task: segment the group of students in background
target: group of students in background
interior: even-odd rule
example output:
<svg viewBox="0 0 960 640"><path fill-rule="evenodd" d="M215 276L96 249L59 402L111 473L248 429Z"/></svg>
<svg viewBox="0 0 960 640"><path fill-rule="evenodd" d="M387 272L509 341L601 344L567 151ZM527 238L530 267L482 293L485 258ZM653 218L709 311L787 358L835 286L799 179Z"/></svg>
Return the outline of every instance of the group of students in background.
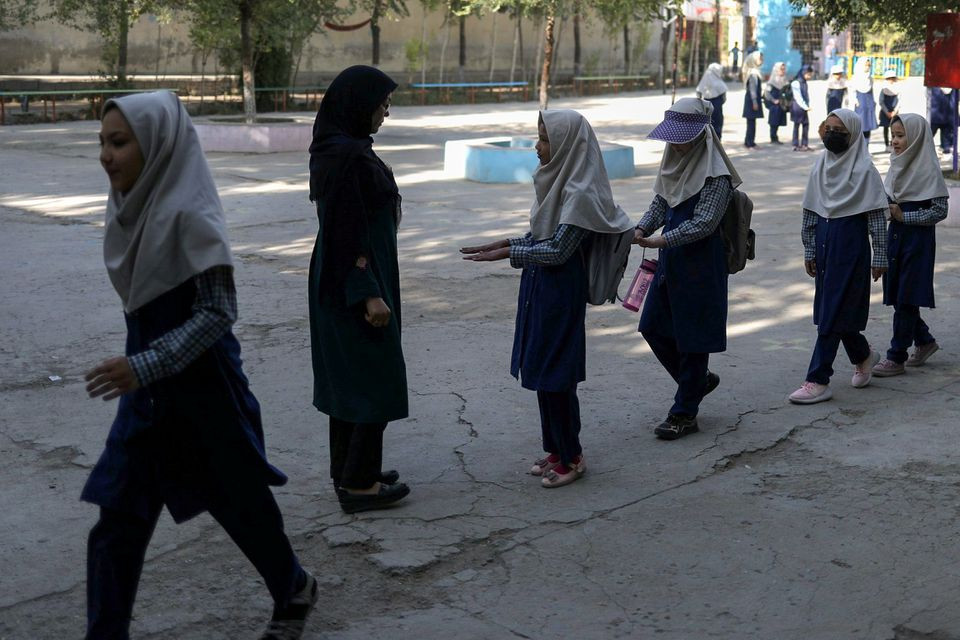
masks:
<svg viewBox="0 0 960 640"><path fill-rule="evenodd" d="M100 519L88 536L87 639L126 639L146 550L164 506L178 523L208 510L262 575L275 605L262 640L296 640L319 596L317 581L298 563L270 487L284 484L286 477L267 461L260 407L244 373L232 326L237 317L236 291L223 207L190 117L174 93L157 91L109 100L102 115L100 161L110 180L104 243L106 269L123 305L127 327L125 355L104 360L87 374L89 396L121 400L103 452L89 477L81 498L100 507ZM714 86L703 86L704 97L677 100L649 137L666 143L649 207L636 225L615 202L597 139L587 119L573 110L540 111L536 149L539 160L528 234L460 249L465 259L480 262L505 260L521 271L510 372L538 396L542 451L529 470L546 489L567 486L585 474L577 385L586 379L586 303L603 262L590 258L623 239L660 254L637 328L677 388L665 419L652 430L657 437L672 441L697 431L700 402L721 383L709 366L709 354L726 351L729 270L720 224L742 180L722 146L716 121ZM319 229L307 279L315 407L329 417L330 476L342 510L349 513L387 507L410 493L396 471L382 471L383 434L388 422L408 417L407 378L401 340L401 304L397 233L402 220L401 197L392 171L373 150L373 137L389 114L391 95L397 84L377 68L358 66L345 69L329 86L317 115L310 152L310 199L315 203ZM826 147L811 171L803 204L802 238L806 273L815 278L814 320L819 334L804 384L788 399L806 405L829 399L832 364L841 343L855 366L853 387L865 387L873 376L894 376L923 363L939 348L918 310L933 305L934 225L946 216L947 194L929 126L920 115L895 114L889 119L894 153L887 179L881 180L868 152L861 115L841 107L832 111L818 131ZM862 336L869 310L871 277L884 279L884 303L894 306L893 339L883 360ZM788 86L781 66L771 87L782 92ZM806 70L793 81L802 100Z"/></svg>
<svg viewBox="0 0 960 640"><path fill-rule="evenodd" d="M787 124L788 114L793 126L792 146L794 151L813 151L809 146L809 134L811 104L808 84L816 72L811 65L804 65L789 79L785 62L776 62L765 82L761 70L764 58L760 51L753 51L744 58L743 68L745 92L742 113L747 125L744 146L749 150L759 150L756 140L757 121L765 117L769 126L771 144L780 145L779 129ZM878 98L874 92L873 62L869 57L857 59L853 77L847 82L841 63L831 67L826 94L826 113L851 105L860 119L862 135L869 141L872 131L882 127L886 150L891 148L890 127L900 110L901 82L894 68L886 69ZM940 148L945 155L954 148L954 115L957 110L951 90L932 86L928 89L929 123L933 134L940 133ZM697 95L714 104L713 127L722 138L723 110L727 89L721 65L715 63L708 66L697 87Z"/></svg>

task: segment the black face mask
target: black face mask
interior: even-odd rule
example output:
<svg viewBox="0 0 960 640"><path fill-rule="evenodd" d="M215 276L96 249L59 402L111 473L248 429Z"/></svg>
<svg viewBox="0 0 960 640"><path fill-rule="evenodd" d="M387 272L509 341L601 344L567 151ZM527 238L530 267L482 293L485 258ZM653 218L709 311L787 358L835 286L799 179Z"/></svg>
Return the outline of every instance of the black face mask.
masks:
<svg viewBox="0 0 960 640"><path fill-rule="evenodd" d="M836 154L844 153L849 147L848 134L835 131L828 131L824 137L824 144L827 149Z"/></svg>

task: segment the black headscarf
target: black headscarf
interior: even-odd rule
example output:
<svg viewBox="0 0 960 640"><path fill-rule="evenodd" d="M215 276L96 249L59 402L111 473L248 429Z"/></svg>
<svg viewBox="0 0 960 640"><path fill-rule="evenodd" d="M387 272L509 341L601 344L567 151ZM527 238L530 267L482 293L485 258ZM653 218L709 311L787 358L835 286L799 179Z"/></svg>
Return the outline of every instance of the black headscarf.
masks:
<svg viewBox="0 0 960 640"><path fill-rule="evenodd" d="M392 172L373 151L371 131L373 113L398 86L388 75L373 67L358 65L347 68L338 75L325 92L313 129L313 140L310 147L310 200L317 202L321 225L321 249L322 263L314 266L321 269L323 289L335 290L353 267L358 256L366 253L368 238L368 216L371 210L382 208L388 201L393 204L393 210L399 213L399 194Z"/></svg>

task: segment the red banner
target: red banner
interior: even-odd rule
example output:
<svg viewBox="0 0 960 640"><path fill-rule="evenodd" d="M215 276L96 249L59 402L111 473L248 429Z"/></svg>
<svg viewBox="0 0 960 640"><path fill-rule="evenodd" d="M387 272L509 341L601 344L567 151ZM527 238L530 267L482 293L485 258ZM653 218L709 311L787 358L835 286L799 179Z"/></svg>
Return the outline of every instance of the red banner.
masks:
<svg viewBox="0 0 960 640"><path fill-rule="evenodd" d="M938 13L928 15L927 21L925 61L925 86L960 89L960 13Z"/></svg>

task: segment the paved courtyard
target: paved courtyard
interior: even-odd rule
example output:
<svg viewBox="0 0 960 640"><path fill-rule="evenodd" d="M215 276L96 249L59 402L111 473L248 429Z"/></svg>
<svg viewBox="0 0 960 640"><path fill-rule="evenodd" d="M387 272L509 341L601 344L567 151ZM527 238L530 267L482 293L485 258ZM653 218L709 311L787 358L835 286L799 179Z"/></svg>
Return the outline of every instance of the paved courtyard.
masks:
<svg viewBox="0 0 960 640"><path fill-rule="evenodd" d="M269 455L291 478L277 493L295 549L321 582L321 599L305 637L344 640L379 638L427 640L529 638L960 640L960 496L959 367L960 229L940 225L936 280L938 308L924 315L943 349L923 368L855 390L848 385L850 366L840 353L832 401L808 407L789 406L784 397L802 382L816 333L811 321L812 280L803 273L799 204L814 155L768 146L765 126L759 126L760 152L743 150L742 90L728 100L725 143L755 205L758 258L730 281L729 350L710 359L722 385L701 406L701 432L677 442L658 442L650 432L669 407L674 387L636 331L637 315L613 305L588 309L588 378L580 393L588 476L568 488L546 492L526 471L540 451L537 400L507 373L519 274L505 263L477 264L460 260L457 247L479 240L524 233L533 191L531 185L485 185L444 178L442 150L445 139L536 133L535 103L437 108L395 107L375 146L395 170L405 202L400 246L411 417L387 428L384 467L398 469L414 493L397 509L353 516L341 514L327 478L326 418L313 410L305 278L317 224L306 194L306 154L211 154L210 161L225 205L237 264L240 318L236 328L253 390L262 403ZM0 640L80 638L84 626L85 540L97 510L77 497L103 445L116 405L86 399L82 374L96 361L122 352L124 331L120 305L103 269L101 243L106 181L97 161L96 122L0 129ZM165 514L149 551L132 628L135 638L209 640L255 637L270 613L269 597L254 570L207 515L177 527ZM614 196L635 220L649 206L661 144L644 140L670 101L657 93L558 100L551 106L579 108L593 123L600 138L635 146L638 176L613 182ZM891 315L876 284L867 336L882 351L890 337ZM923 112L922 88L912 80L905 110ZM871 149L882 172L888 164L877 132ZM823 117L822 83L814 83L815 123ZM635 249L627 273L632 274L642 255Z"/></svg>

